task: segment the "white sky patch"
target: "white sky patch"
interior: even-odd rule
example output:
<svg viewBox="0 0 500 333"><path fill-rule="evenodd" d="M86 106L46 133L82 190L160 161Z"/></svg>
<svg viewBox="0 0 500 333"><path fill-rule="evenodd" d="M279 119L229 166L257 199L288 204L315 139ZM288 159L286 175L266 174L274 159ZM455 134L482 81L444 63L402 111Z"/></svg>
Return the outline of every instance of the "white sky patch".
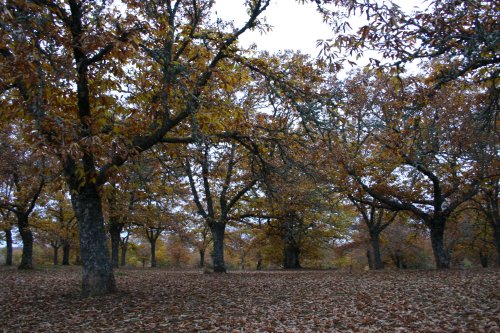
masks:
<svg viewBox="0 0 500 333"><path fill-rule="evenodd" d="M240 37L240 43L244 46L249 46L255 42L259 50L266 50L272 53L285 50L299 50L304 53L310 54L314 57L319 53L320 49L316 47L318 39L326 39L331 38L333 34L330 27L323 22L321 14L316 11L316 6L310 3L302 4L295 0L273 0L263 15L266 17L266 22L272 26L272 31L262 34L257 31L251 31L247 32ZM223 20L230 21L234 21L236 27L241 27L244 23L247 16L244 4L244 0L217 0L214 9L214 16Z"/></svg>
<svg viewBox="0 0 500 333"><path fill-rule="evenodd" d="M314 57L317 56L321 49L316 46L318 40L333 38L333 33L331 27L324 23L322 16L318 11L315 4L309 2L303 4L296 0L273 0L264 13L267 23L273 27L271 31L265 34L255 31L251 31L247 32L240 37L240 43L244 46L249 46L255 42L259 50L266 50L272 53L285 50L299 50ZM246 8L244 5L244 0L216 0L213 10L215 18L219 18L226 21L234 21L237 28L241 27L244 23L247 17ZM395 3L408 13L425 7L425 0L418 1L396 0ZM359 17L353 17L350 22L351 26L356 29L362 26L364 19Z"/></svg>

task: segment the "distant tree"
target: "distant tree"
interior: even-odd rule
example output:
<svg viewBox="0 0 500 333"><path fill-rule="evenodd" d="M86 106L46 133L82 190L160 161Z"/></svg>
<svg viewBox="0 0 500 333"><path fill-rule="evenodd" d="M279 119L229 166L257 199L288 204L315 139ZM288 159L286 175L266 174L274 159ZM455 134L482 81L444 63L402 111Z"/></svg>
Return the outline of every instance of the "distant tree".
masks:
<svg viewBox="0 0 500 333"><path fill-rule="evenodd" d="M131 179L123 176L123 175L116 176L109 182L109 186L105 186L105 196L106 200L105 207L107 215L107 227L111 241L111 263L114 268L119 268L119 251L122 238L121 237L121 233L130 221L130 217L132 214L136 200L136 195L134 185L136 185ZM120 177L120 176L125 177L119 182L112 181Z"/></svg>
<svg viewBox="0 0 500 333"><path fill-rule="evenodd" d="M131 232L130 227L126 227L123 236L121 234L120 239L120 248L121 252L120 259L120 266L126 266L126 256L128 248Z"/></svg>
<svg viewBox="0 0 500 333"><path fill-rule="evenodd" d="M500 187L498 179L497 179L484 184L478 196L474 200L474 206L478 208L481 211L491 228L493 236L493 240L497 254L497 265L500 266L500 211L499 207L500 195Z"/></svg>
<svg viewBox="0 0 500 333"><path fill-rule="evenodd" d="M59 248L62 248L63 254L62 265L70 265L70 250L78 241L78 230L76 218L70 202L68 194L64 187L60 182L53 182L48 188L44 196L45 203L43 211L43 216L38 226L38 233L54 248L54 264L57 265Z"/></svg>
<svg viewBox="0 0 500 333"><path fill-rule="evenodd" d="M23 249L21 261L19 269L33 269L33 233L30 224L29 217L34 211L43 189L47 181L47 175L50 165L48 160L44 158L42 152L31 146L23 140L23 134L13 126L11 126L0 133L0 154L2 158L0 162L0 208L9 211L15 216L17 225L23 244ZM14 134L18 136L18 140L13 139Z"/></svg>
<svg viewBox="0 0 500 333"><path fill-rule="evenodd" d="M222 273L226 271L224 256L224 240L226 226L238 208L238 204L258 182L258 173L251 172L257 162L242 147L235 143L206 141L192 148L190 157L186 157L184 161L185 170L188 177L192 195L198 211L211 231L213 247L212 259L214 272Z"/></svg>
<svg viewBox="0 0 500 333"><path fill-rule="evenodd" d="M393 210L407 210L429 227L437 268L449 268L449 255L444 246L444 234L446 222L452 213L462 204L473 197L479 191L479 186L487 171L482 159L481 141L484 135L474 118L482 110L483 92L473 89L465 93L458 84L445 86L432 98L427 98L425 84L420 78L397 78L366 72L356 74L346 83L347 95L345 113L347 127L337 126L338 142L332 145L332 156L347 173L350 179L376 200Z"/></svg>
<svg viewBox="0 0 500 333"><path fill-rule="evenodd" d="M377 207L377 202L361 201L352 196L350 196L351 201L361 215L363 221L367 227L373 252L373 269L383 269L384 267L381 254L380 241L380 235L396 218L397 212L389 212L381 207Z"/></svg>
<svg viewBox="0 0 500 333"><path fill-rule="evenodd" d="M13 249L12 228L14 224L12 218L12 214L9 210L0 209L0 218L1 216L0 229L4 230L5 236L6 249L5 260L5 265L10 267L13 263Z"/></svg>

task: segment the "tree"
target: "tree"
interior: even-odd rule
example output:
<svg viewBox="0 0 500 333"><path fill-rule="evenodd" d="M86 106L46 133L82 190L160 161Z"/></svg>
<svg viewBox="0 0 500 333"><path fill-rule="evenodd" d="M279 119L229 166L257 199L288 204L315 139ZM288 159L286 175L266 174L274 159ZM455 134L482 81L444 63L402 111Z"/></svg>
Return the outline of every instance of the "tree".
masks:
<svg viewBox="0 0 500 333"><path fill-rule="evenodd" d="M48 168L48 161L42 156L40 151L22 142L22 137L17 143L12 138L12 136L19 133L13 125L6 131L1 133L1 137L2 143L0 147L0 152L2 156L2 160L0 163L0 185L2 189L0 195L0 208L9 211L15 216L17 225L23 244L23 249L21 261L18 269L33 269L33 233L30 226L29 217L34 211L38 200L46 183L47 175L45 174Z"/></svg>
<svg viewBox="0 0 500 333"><path fill-rule="evenodd" d="M44 208L42 220L38 227L39 231L45 234L45 238L51 245L54 249L54 262L57 266L57 256L58 250L61 246L63 251L62 265L70 265L70 252L72 247L77 243L78 235L76 217L71 206L68 194L64 187L60 182L54 182L48 189L44 199L47 203Z"/></svg>
<svg viewBox="0 0 500 333"><path fill-rule="evenodd" d="M128 249L128 245L130 237L131 232L130 227L126 227L125 234L126 235L120 236L120 245L121 253L120 262L120 266L126 266L126 254Z"/></svg>
<svg viewBox="0 0 500 333"><path fill-rule="evenodd" d="M224 257L224 240L226 224L232 219L233 212L238 210L237 204L242 201L244 197L258 182L258 173L253 172L256 162L242 147L235 143L211 141L206 140L195 147L190 155L194 158L185 157L184 166L188 177L192 195L199 213L204 219L212 234L213 250L212 259L214 272L221 273L226 272Z"/></svg>
<svg viewBox="0 0 500 333"><path fill-rule="evenodd" d="M382 3L375 1L338 1L324 0L319 7L328 22L332 25L337 36L330 40L322 42L323 50L331 61L338 61L336 49L349 51L343 54L362 56L366 50L377 50L381 55L370 59L376 66L385 65L399 68L415 60L427 60L439 59L441 66L430 73L436 89L450 81L461 80L476 82L487 80L491 83L498 77L500 60L498 43L500 14L499 5L496 1L438 0L430 1L420 9L407 13L392 1ZM348 19L354 15L366 16L366 23L353 33L348 32L351 30ZM329 3L345 7L343 12L339 7L329 9ZM387 63L381 64L380 58L385 59Z"/></svg>
<svg viewBox="0 0 500 333"><path fill-rule="evenodd" d="M421 100L419 92L425 91L420 80L412 81L387 77L378 77L366 72L354 76L347 85L348 97L345 110L350 120L346 120L350 129L339 128L340 149L335 151L334 156L353 181L361 186L364 191L391 210L404 210L409 211L424 222L430 231L437 268L449 267L449 259L443 240L446 222L450 216L460 205L473 197L477 192L485 171L480 159L482 134L474 118L481 108L482 93L474 90L464 94L460 85L443 87L434 98ZM468 133L467 138L462 135Z"/></svg>
<svg viewBox="0 0 500 333"><path fill-rule="evenodd" d="M6 252L5 259L6 257L5 266L12 266L13 262L13 246L12 231L12 227L14 224L11 217L12 213L8 210L0 209L0 215L2 219L1 224L1 229L4 231L5 235L6 248Z"/></svg>
<svg viewBox="0 0 500 333"><path fill-rule="evenodd" d="M61 161L79 226L80 244L83 266L82 293L88 295L109 293L115 290L115 282L107 250L100 190L112 173L132 156L149 149L159 142L184 142L176 138L168 138L181 134L176 129L189 127L191 117L199 111L202 100L208 93L206 88L222 60L237 52L236 41L248 29L259 26L258 18L270 2L261 0L248 2L249 16L247 22L237 30L230 24L213 25L208 21L212 0L148 2L123 1L126 11L119 10L116 3L106 2L93 6L84 1L74 0L63 1L39 0L14 2L5 1L1 15L2 28L1 63L7 70L0 83L0 93L5 94L4 105L10 103L23 112L10 112L9 117L29 119L39 137ZM126 103L121 103L117 91L127 92ZM125 70L124 64L128 64L129 72Z"/></svg>
<svg viewBox="0 0 500 333"><path fill-rule="evenodd" d="M203 219L199 217L195 208L187 210L185 220L177 222L175 229L175 233L179 236L183 243L186 243L194 247L198 251L199 257L199 268L205 268L205 258L206 252L212 240L210 233L210 229Z"/></svg>
<svg viewBox="0 0 500 333"><path fill-rule="evenodd" d="M475 205L482 213L485 217L491 227L493 234L493 239L497 254L497 265L500 266L500 213L499 206L500 188L498 179L485 184L478 195L474 200Z"/></svg>
<svg viewBox="0 0 500 333"><path fill-rule="evenodd" d="M136 200L135 195L134 182L124 174L114 177L115 181L110 181L109 186L106 187L106 205L108 218L108 230L111 241L111 263L114 268L118 268L119 264L119 252L120 244L125 245L125 248L122 245L122 254L126 248L126 244L128 238L124 239L124 243L122 243L121 233L129 222L129 218L132 214ZM115 180L120 176L124 178L120 181Z"/></svg>
<svg viewBox="0 0 500 333"><path fill-rule="evenodd" d="M397 215L397 212L388 213L384 208L377 207L377 202L360 202L354 197L350 196L351 201L358 210L362 217L362 219L368 229L368 231L373 252L374 259L373 268L376 269L383 269L384 267L381 256L380 241L380 235L384 229L388 227L395 219Z"/></svg>

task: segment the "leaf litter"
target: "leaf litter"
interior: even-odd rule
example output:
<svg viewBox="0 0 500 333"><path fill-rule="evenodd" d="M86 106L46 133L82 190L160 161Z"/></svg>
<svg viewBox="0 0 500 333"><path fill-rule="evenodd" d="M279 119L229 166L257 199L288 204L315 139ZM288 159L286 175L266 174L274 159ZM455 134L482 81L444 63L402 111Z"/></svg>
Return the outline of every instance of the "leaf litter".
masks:
<svg viewBox="0 0 500 333"><path fill-rule="evenodd" d="M500 273L499 269L477 270L354 272L334 271L310 271L232 272L223 275L202 273L198 271L171 271L156 269L119 269L116 275L118 292L110 295L84 298L79 295L81 272L77 266L55 270L49 269L26 272L4 268L0 269L0 331L11 332L263 332L500 332Z"/></svg>

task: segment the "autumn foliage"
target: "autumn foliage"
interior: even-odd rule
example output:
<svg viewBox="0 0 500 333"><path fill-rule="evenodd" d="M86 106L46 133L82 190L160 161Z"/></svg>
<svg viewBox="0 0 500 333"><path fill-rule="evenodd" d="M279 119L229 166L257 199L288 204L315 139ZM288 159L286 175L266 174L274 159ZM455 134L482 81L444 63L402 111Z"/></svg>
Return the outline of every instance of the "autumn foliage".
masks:
<svg viewBox="0 0 500 333"><path fill-rule="evenodd" d="M391 2L338 0L297 1L295 5L314 6L332 29L332 38L318 42L322 52L317 58L287 49L274 53L240 45L240 37L254 29L263 33L271 28L264 19L271 0L245 0L240 7L245 19L238 23L217 18L212 0L170 1L0 0L0 261L8 266L17 265L21 271L8 267L0 269L0 328L9 331L249 331L253 332L356 331L499 331L499 272L490 266L500 265L499 169L500 51L500 5L495 1L433 0L409 13ZM354 31L349 23L361 14L362 23ZM362 57L369 65L357 66Z"/></svg>

